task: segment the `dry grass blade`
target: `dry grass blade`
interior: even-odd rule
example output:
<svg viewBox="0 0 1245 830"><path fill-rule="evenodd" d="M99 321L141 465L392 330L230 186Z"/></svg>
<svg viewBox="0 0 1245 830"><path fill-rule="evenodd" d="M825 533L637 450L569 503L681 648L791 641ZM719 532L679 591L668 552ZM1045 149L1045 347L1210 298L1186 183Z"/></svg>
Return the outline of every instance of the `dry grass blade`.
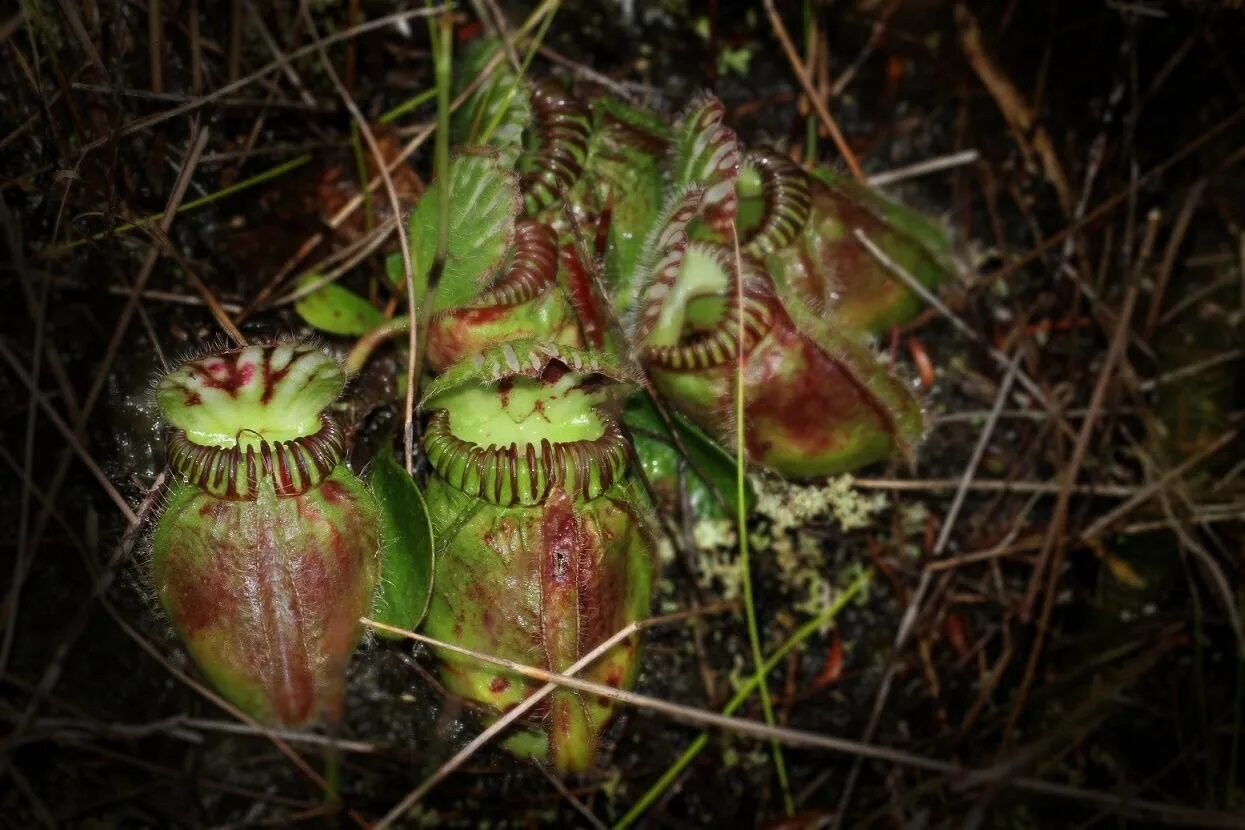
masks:
<svg viewBox="0 0 1245 830"><path fill-rule="evenodd" d="M63 419L43 394L36 386L33 378L27 374L21 363L4 343L0 340L0 355L20 382L27 388L32 400L42 409L49 420L60 433L67 446L75 453L132 526L138 524L138 517L117 490L109 477L105 474L91 454L87 451L76 433Z"/></svg>
<svg viewBox="0 0 1245 830"><path fill-rule="evenodd" d="M53 653L13 731L0 744L0 749L17 744L34 720L40 705L51 693L60 679L66 666L69 651L85 630L90 616L94 610L94 602L102 598L113 582L117 568L130 557L140 537L140 530L156 504L156 496L165 481L162 474L150 489L137 514L137 518L115 547L107 563L94 580L91 594L87 600L80 603L76 615L60 643ZM13 760L13 752L0 752L0 776L8 770Z"/></svg>
<svg viewBox="0 0 1245 830"><path fill-rule="evenodd" d="M137 119L121 127L117 133L118 137L124 137L150 128L173 118L193 112L259 80L283 68L291 62L321 50L326 47L393 24L419 17L426 17L444 12L444 7L432 7L423 9L407 10L384 16L327 36L297 49L245 77L232 82L212 92L174 108ZM81 148L83 154L104 146L113 137L106 137L92 142Z"/></svg>
<svg viewBox="0 0 1245 830"><path fill-rule="evenodd" d="M35 429L37 424L38 406L32 394L27 407L21 474L21 489L17 543L10 586L5 599L6 616L2 642L0 646L0 678L6 674L16 629L22 588L33 554L28 544L30 536L31 500L36 490L32 477L35 455ZM0 218L3 222L6 242L13 257L13 263L35 322L30 373L31 387L38 388L41 381L47 317L51 280L44 278L37 298L26 268L20 228L5 204L0 200Z"/></svg>
<svg viewBox="0 0 1245 830"><path fill-rule="evenodd" d="M951 492L959 490L962 485L968 492L1057 495L1063 492L1063 486L1057 482L975 479L964 486L961 479L952 478L934 479L896 479L858 478L853 480L853 485L863 489L872 489L899 492ZM1077 484L1068 489L1071 494L1109 498L1133 498L1140 488L1128 485L1088 484Z"/></svg>
<svg viewBox="0 0 1245 830"><path fill-rule="evenodd" d="M996 396L994 405L956 487L955 495L943 521L941 530L931 555L936 559L946 549L964 501L982 458L990 442L1018 372L1022 351L1018 348L1009 364ZM917 588L901 619L886 670L881 681L862 740L869 743L873 740L885 709L900 662L900 656L912 634L934 572L928 565L922 572ZM849 773L839 800L833 827L840 826L840 817L846 814L860 770L859 758Z"/></svg>
<svg viewBox="0 0 1245 830"><path fill-rule="evenodd" d="M803 90L826 128L853 176L858 182L865 183L865 177L854 155L827 107L825 100L817 92L781 18L774 6L773 0L765 0L764 5L775 35L779 40Z"/></svg>
<svg viewBox="0 0 1245 830"><path fill-rule="evenodd" d="M1002 352L986 343L981 335L956 314L938 297L885 253L863 230L855 228L853 234L877 261L953 324L955 328L971 341L983 347L994 362L1004 369L1011 363ZM1050 399L1048 394L1023 370L1018 370L1017 379L1026 391L1042 404L1060 429L1070 436L1075 434L1060 414L1058 408Z"/></svg>
<svg viewBox="0 0 1245 830"><path fill-rule="evenodd" d="M406 223L402 219L404 211L385 158L370 127L321 46L319 52L321 64L350 113L360 133L366 142L375 162L379 175L383 181L398 238L406 287L410 350L408 356L407 391L404 412L404 444L405 466L408 473L413 473L413 427L414 423L415 367L420 364L418 345L417 300L413 276L414 268ZM304 3L301 7L303 19L313 38L320 42L319 33L308 8Z"/></svg>
<svg viewBox="0 0 1245 830"><path fill-rule="evenodd" d="M399 802L374 826L374 830L382 830L400 819L434 787L495 737L506 729L557 688L551 677L545 679L546 683L492 724L466 746L438 768L436 772ZM651 619L630 624L602 642L568 668L565 674L568 678L588 667L617 644L644 628L688 617L689 613L680 613ZM479 656L483 661L507 667L521 674L526 667L512 661L479 655L469 650L363 617L360 622L370 627L471 656ZM716 609L700 609L695 613L712 613Z"/></svg>
<svg viewBox="0 0 1245 830"><path fill-rule="evenodd" d="M733 10L533 2L520 16L499 0L375 5L150 0L139 4L26 0L0 17L7 72L0 131L0 279L17 314L0 338L1 525L11 528L0 615L0 777L10 772L10 826L197 822L219 828L392 824L765 826L789 812L806 825L1172 825L1241 827L1245 630L1241 607L1245 419L1240 410L1245 271L1245 211L1234 189L1243 170L1244 34L1222 2L1067 4L805 0ZM375 635L351 653L342 717L299 731L234 720L197 635L244 639L269 627L201 592L203 613L181 618L173 585L145 552L167 490L163 426L148 383L173 357L328 328L318 344L344 358L345 394L334 405L355 474L402 442L417 486L428 483L415 411L424 345L548 324L607 350L642 375L619 320L631 303L614 288L653 247L643 226L662 201L675 112L701 87L717 94L742 154L774 142L807 169L842 155L842 176L787 193L799 174L740 162L737 261L805 293L846 330L882 311L872 342L879 364L912 381L930 425L913 457L824 479L792 480L751 471L689 438L657 386L644 384L662 421L622 430L637 452L627 485L655 506L654 561L651 600L599 635L656 609L689 608L638 653L639 687L604 664L558 676L532 652L471 644L472 621L444 640L512 658L511 670L442 642ZM440 282L444 220L416 241L403 204L448 175L450 124L493 148L519 179L521 221L553 226L557 272L549 285L505 252L488 286L524 302L426 321L420 282ZM800 388L813 364L778 352L783 326L757 348L731 350L692 421L724 416L718 444L767 442L768 413L790 406L792 444L836 414L840 397L811 413ZM754 323L738 296L712 296L693 250L731 256L729 230L691 224L664 336L708 348ZM619 717L592 746L589 772L565 779L523 753L543 740L537 716L558 698ZM611 618L623 580L578 587L579 622ZM308 611L307 581L269 568L271 607ZM528 623L507 605L463 593L489 631ZM531 532L472 525L487 546L533 553ZM743 378L755 418L731 420L730 389ZM431 195L438 218L462 209L441 190ZM462 670L480 694L463 698L448 690ZM380 578L398 586L387 538ZM857 304L850 293L875 279L886 285ZM751 516L732 509L741 474ZM487 694L536 707L503 713ZM217 585L216 557L196 585ZM968 270L932 268L928 253Z"/></svg>
<svg viewBox="0 0 1245 830"><path fill-rule="evenodd" d="M1198 452L1183 461L1135 493L1123 503L1099 517L1081 533L1081 539L1086 540L1093 539L1177 480L1228 446L1237 436L1238 430L1230 430Z"/></svg>
<svg viewBox="0 0 1245 830"><path fill-rule="evenodd" d="M1039 121L1033 108L1012 82L985 50L979 25L974 17L963 4L956 4L955 15L962 47L972 67L997 104L1019 145L1027 156L1037 155L1046 177L1056 191L1065 214L1071 214L1074 203L1072 187L1048 132Z"/></svg>
<svg viewBox="0 0 1245 830"><path fill-rule="evenodd" d="M328 792L328 783L277 733L254 720L220 696L173 665L117 612L105 599L102 604L115 623L126 635L177 679L206 699L269 740L294 766L305 777L322 792ZM356 811L347 809L346 813L356 826L367 829L369 825Z"/></svg>
<svg viewBox="0 0 1245 830"><path fill-rule="evenodd" d="M866 182L873 187L880 187L933 173L940 172L975 163L980 157L977 150L969 149L920 162L900 168L869 176Z"/></svg>
<svg viewBox="0 0 1245 830"><path fill-rule="evenodd" d="M985 288L1007 279L1033 263L1091 225L1100 221L1174 166L1222 135L1245 118L1245 108L1241 108L1212 126L1182 147L1166 159L1133 179L1128 185L1101 202L1084 216L1045 238L1024 255L1008 263L1001 268L981 277L977 288Z"/></svg>
<svg viewBox="0 0 1245 830"><path fill-rule="evenodd" d="M880 746L782 727L772 727L760 722L723 715L579 679L569 673L581 671L605 651L635 631L640 624L629 625L573 665L564 675L481 653L450 643L362 618L364 624L489 664L495 665L546 684L482 733L491 738L515 720L511 716L533 700L547 695L560 686L606 697L688 723L722 729L764 741L776 740L788 746L829 751L944 774L965 786L997 784L1027 791L1112 806L1136 815L1156 816L1177 824L1211 827L1240 827L1237 817L1227 814L1102 793L1092 790L1025 777L1008 777L1006 769L969 769L950 762ZM436 774L414 791L372 827L382 830L401 818L444 775ZM467 750L476 751L479 737L444 766L461 764Z"/></svg>
<svg viewBox="0 0 1245 830"><path fill-rule="evenodd" d="M243 347L247 346L248 342L215 295L198 274L197 269L182 253L173 241L158 226L140 226L168 256L175 260L222 330L236 346Z"/></svg>
<svg viewBox="0 0 1245 830"><path fill-rule="evenodd" d="M542 764L538 762L533 762L533 766L542 774L559 793L583 818L595 830L607 830L608 826L593 813L590 808L572 793L565 783Z"/></svg>
<svg viewBox="0 0 1245 830"><path fill-rule="evenodd" d="M1178 215L1167 245L1156 279L1143 329L1144 335L1148 338L1152 336L1158 323L1167 286L1174 268L1180 249L1188 231L1190 223L1208 184L1208 179L1202 177L1191 187Z"/></svg>
<svg viewBox="0 0 1245 830"><path fill-rule="evenodd" d="M1003 734L1004 743L1010 740L1023 709L1047 633L1062 562L1067 550L1067 528L1070 500L1070 489L1078 476L1085 459L1095 427L1118 363L1124 358L1125 347L1129 339L1133 313L1140 289L1140 272L1148 260L1158 229L1159 217L1156 212L1148 217L1147 230L1117 318L1117 324L1090 399L1089 413L1082 424L1071 457L1062 474L1063 491L1058 498L1038 562L1031 577L1022 608L1022 616L1026 616L1036 598L1039 587L1045 576L1044 599L1028 661Z"/></svg>

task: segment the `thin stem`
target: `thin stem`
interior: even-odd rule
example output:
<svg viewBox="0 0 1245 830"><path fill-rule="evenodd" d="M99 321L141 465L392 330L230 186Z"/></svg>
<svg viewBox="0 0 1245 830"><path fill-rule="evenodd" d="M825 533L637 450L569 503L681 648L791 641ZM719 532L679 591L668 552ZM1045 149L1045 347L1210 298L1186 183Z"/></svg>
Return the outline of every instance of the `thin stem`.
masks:
<svg viewBox="0 0 1245 830"><path fill-rule="evenodd" d="M348 377L352 377L361 372L370 356L383 341L410 331L410 320L406 317L394 317L378 325L360 337L345 358L343 367Z"/></svg>
<svg viewBox="0 0 1245 830"><path fill-rule="evenodd" d="M855 180L861 184L865 184L865 178L855 157L822 98L818 95L808 71L801 61L772 0L764 0L764 6L775 34L779 40L800 83L811 104L825 126Z"/></svg>
<svg viewBox="0 0 1245 830"><path fill-rule="evenodd" d="M424 91L380 115L378 119L378 123L388 124L397 120L407 113L417 108L437 95L439 90L436 86Z"/></svg>
<svg viewBox="0 0 1245 830"><path fill-rule="evenodd" d="M360 133L357 124L351 123L351 142L356 168L356 175L361 188L367 183L367 174L366 161ZM375 224L375 212L372 192L364 190L364 210L365 228L369 231L373 229Z"/></svg>
<svg viewBox="0 0 1245 830"><path fill-rule="evenodd" d="M758 628L750 569L749 543L747 529L746 469L745 448L746 431L744 370L747 357L741 341L738 349L735 377L736 469L736 516L739 553L739 568L749 640L766 724L772 727L775 723L772 703L765 677L766 673ZM771 750L787 816L793 815L795 810L783 754L777 740L772 739ZM735 262L736 307L739 331L744 331L742 266L737 231L732 223L732 234Z"/></svg>
<svg viewBox="0 0 1245 830"><path fill-rule="evenodd" d="M805 64L811 71L815 63L815 52L817 41L816 15L813 0L803 0L803 25L805 33ZM806 165L815 164L818 150L818 124L810 112L805 118L805 136L804 161ZM810 111L812 106L810 101L809 105Z"/></svg>
<svg viewBox="0 0 1245 830"><path fill-rule="evenodd" d="M528 710L523 706L552 692L554 684L649 710L679 721L720 728L760 740L777 739L790 746L856 755L872 760L938 773L954 780L960 791L996 785L1102 805L1130 815L1201 827L1240 828L1239 816L1205 809L1167 804L1014 774L1010 767L997 765L987 768L968 768L957 763L897 749L786 727L774 727L752 720L724 715L574 677L569 673L580 671L610 646L633 631L689 614L685 612L630 624L561 674L498 657L361 617L363 624L505 669L546 684L493 724L481 737L491 736ZM372 827L381 830L402 816L443 774L449 763ZM450 760L461 764L468 749L474 750L474 743Z"/></svg>

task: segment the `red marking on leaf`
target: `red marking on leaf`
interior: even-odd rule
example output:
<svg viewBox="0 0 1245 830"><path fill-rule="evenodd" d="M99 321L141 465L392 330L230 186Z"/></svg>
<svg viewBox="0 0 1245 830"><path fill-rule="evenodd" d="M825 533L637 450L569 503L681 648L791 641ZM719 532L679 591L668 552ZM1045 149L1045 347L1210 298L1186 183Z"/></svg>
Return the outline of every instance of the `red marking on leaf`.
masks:
<svg viewBox="0 0 1245 830"><path fill-rule="evenodd" d="M608 239L614 205L612 197L606 204L596 222L595 242L593 251L595 256L599 258L604 258L608 249Z"/></svg>
<svg viewBox="0 0 1245 830"><path fill-rule="evenodd" d="M564 490L555 487L546 500L541 518L541 547L537 564L540 588L540 634L548 668L557 672L571 664L580 655L580 608L579 569L582 538L587 535L575 514L573 500Z"/></svg>
<svg viewBox="0 0 1245 830"><path fill-rule="evenodd" d="M500 695L508 689L510 685L510 681L504 677L500 676L496 676L489 682L489 690L494 694Z"/></svg>
<svg viewBox="0 0 1245 830"><path fill-rule="evenodd" d="M340 505L349 500L349 494L341 484L336 481L329 480L321 483L318 488L317 492L319 496L326 503L332 505Z"/></svg>
<svg viewBox="0 0 1245 830"><path fill-rule="evenodd" d="M212 576L228 559L229 551L216 546L211 550L202 569L185 565L190 555L185 551L176 547L167 554L169 563L166 567L166 584L163 590L164 600L174 623L187 640L202 630L222 625L232 617L237 604L234 594L213 584Z"/></svg>
<svg viewBox="0 0 1245 830"><path fill-rule="evenodd" d="M466 356L478 353L493 343L496 338L488 336L485 332L497 329L510 322L510 318L520 319L520 315L512 306L485 306L477 308L454 309L437 315L430 321L426 349L428 360L433 369L442 370ZM531 332L522 333L514 332L513 337L532 336Z"/></svg>
<svg viewBox="0 0 1245 830"><path fill-rule="evenodd" d="M873 421L893 433L891 418L882 405L849 370L811 341L800 334L782 308L775 302L771 341L765 348L754 350L747 369L747 380L751 394L747 403L747 417L758 427L747 431L748 452L762 462L780 441L786 455L830 453L839 449L847 438L843 431L828 426ZM734 366L728 363L723 371L734 372Z"/></svg>
<svg viewBox="0 0 1245 830"><path fill-rule="evenodd" d="M254 367L250 364L239 364L240 352L232 352L199 364L190 364L191 369L202 386L223 391L231 397L236 397L238 389L250 383L254 374Z"/></svg>
<svg viewBox="0 0 1245 830"><path fill-rule="evenodd" d="M199 507L197 512L200 517L206 518L210 517L213 522L217 521L228 509L228 504L216 499L205 499Z"/></svg>
<svg viewBox="0 0 1245 830"><path fill-rule="evenodd" d="M542 584L555 588L567 587L574 582L579 544L579 528L570 497L566 492L558 488L551 493L546 503L542 521L542 540L544 548L541 563Z"/></svg>
<svg viewBox="0 0 1245 830"><path fill-rule="evenodd" d="M365 612L371 595L370 567L376 544L375 533L357 510L327 511L317 489L264 508L260 502L227 502L204 496L182 515L181 533L196 550L172 546L164 552L157 574L168 613L194 654L210 673L228 671L241 677L237 681L263 694L265 710L253 713L293 727L319 716L333 717L340 705L343 671L358 638L358 617ZM335 482L328 483L332 496L346 502L351 494Z"/></svg>
<svg viewBox="0 0 1245 830"><path fill-rule="evenodd" d="M264 387L261 397L261 403L267 406L275 392L276 388L289 373L292 363L288 363L283 369L273 371L272 366L272 350L264 350L262 361L263 383Z"/></svg>

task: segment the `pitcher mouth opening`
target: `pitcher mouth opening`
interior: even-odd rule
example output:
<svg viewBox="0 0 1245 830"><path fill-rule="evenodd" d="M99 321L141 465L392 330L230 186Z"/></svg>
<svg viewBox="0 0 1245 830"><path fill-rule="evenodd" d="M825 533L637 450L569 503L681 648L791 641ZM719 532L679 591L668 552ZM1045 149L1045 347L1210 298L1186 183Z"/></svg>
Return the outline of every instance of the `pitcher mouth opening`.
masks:
<svg viewBox="0 0 1245 830"><path fill-rule="evenodd" d="M808 174L788 158L776 152L765 150L752 150L745 154L741 167L738 189L741 217L752 215L741 227L741 247L748 254L760 257L789 245L805 227L811 213L811 189Z"/></svg>
<svg viewBox="0 0 1245 830"><path fill-rule="evenodd" d="M336 418L327 411L320 414L320 428L312 434L285 440L270 440L249 436L245 441L241 431L233 447L194 443L182 428L175 429L170 438L168 452L170 466L185 481L218 498L250 502L257 498L263 479L270 478L277 497L297 496L318 485L330 475L345 453L345 436Z"/></svg>
<svg viewBox="0 0 1245 830"><path fill-rule="evenodd" d="M630 457L630 445L614 419L606 414L598 413L604 428L598 437L555 442L547 438L484 446L453 434L450 411L438 408L430 416L424 439L426 454L435 471L449 485L472 496L503 506L541 504L556 486L576 498L588 500L598 497L624 476Z"/></svg>
<svg viewBox="0 0 1245 830"><path fill-rule="evenodd" d="M691 243L682 266L714 271L707 280L702 278L706 290L687 296L680 310L681 319L671 321L671 328L677 326L677 336L672 330L669 337L675 342L650 342L641 349L644 362L664 370L690 372L707 370L735 360L742 351L748 354L773 327L773 313L768 304L748 291L747 287L760 277L757 264L748 257L741 261L741 277L745 287L741 314L735 290L734 254L723 246L704 243Z"/></svg>

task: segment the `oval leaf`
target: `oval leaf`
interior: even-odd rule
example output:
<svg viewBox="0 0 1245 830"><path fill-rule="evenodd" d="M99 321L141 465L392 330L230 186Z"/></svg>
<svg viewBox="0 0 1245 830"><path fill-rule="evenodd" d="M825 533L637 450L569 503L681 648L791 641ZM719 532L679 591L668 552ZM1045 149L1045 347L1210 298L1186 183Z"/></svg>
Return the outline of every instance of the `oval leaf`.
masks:
<svg viewBox="0 0 1245 830"><path fill-rule="evenodd" d="M517 173L501 169L495 151L458 155L451 164L448 175L450 192L446 257L433 300L434 311L464 305L485 286L488 277L498 270L515 237L515 221L522 207ZM439 189L446 183L434 181L417 204L410 217L410 240L417 297L423 293L437 250Z"/></svg>
<svg viewBox="0 0 1245 830"><path fill-rule="evenodd" d="M382 561L380 583L373 601L372 618L398 628L413 630L423 621L431 595L435 546L431 521L422 493L408 474L389 453L383 453L372 463L369 483L379 505ZM395 639L399 636L377 629L380 636Z"/></svg>
<svg viewBox="0 0 1245 830"><path fill-rule="evenodd" d="M334 283L328 283L295 303L295 310L307 324L319 330L335 335L356 336L366 333L383 321L383 315L364 298L349 289ZM300 280L300 287L311 284L321 279L321 275L311 274Z"/></svg>

